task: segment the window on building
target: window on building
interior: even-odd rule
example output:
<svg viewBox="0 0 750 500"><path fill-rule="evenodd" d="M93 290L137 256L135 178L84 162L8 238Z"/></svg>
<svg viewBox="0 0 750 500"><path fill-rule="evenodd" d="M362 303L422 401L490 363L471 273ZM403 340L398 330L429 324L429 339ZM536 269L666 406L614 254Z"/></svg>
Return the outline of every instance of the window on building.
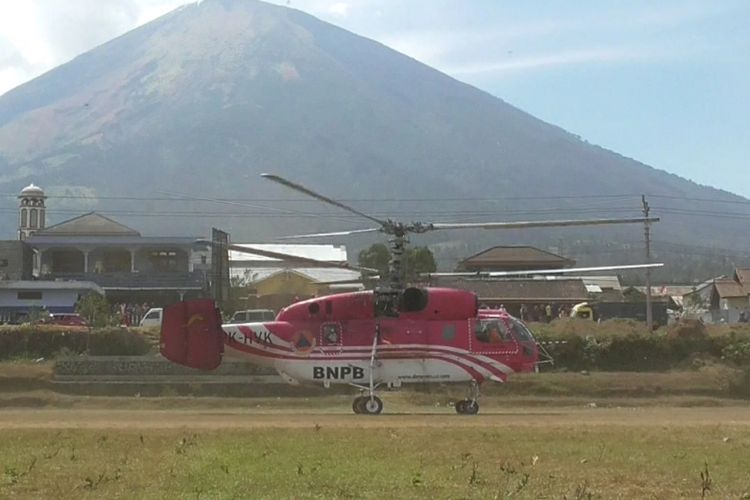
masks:
<svg viewBox="0 0 750 500"><path fill-rule="evenodd" d="M178 257L176 251L155 251L151 253L150 259L156 271L174 271L178 270Z"/></svg>
<svg viewBox="0 0 750 500"><path fill-rule="evenodd" d="M30 226L33 230L34 229L38 227L38 211L35 209L31 209L30 214Z"/></svg>
<svg viewBox="0 0 750 500"><path fill-rule="evenodd" d="M40 210L39 221L39 226L40 228L44 228L45 226L45 210Z"/></svg>
<svg viewBox="0 0 750 500"><path fill-rule="evenodd" d="M41 300L43 295L41 291L18 291L17 294L17 300Z"/></svg>
<svg viewBox="0 0 750 500"><path fill-rule="evenodd" d="M9 261L8 263L8 259L0 259L0 268L8 267Z"/></svg>
<svg viewBox="0 0 750 500"><path fill-rule="evenodd" d="M27 209L23 208L21 211L21 219L20 223L21 227L26 227L27 225Z"/></svg>

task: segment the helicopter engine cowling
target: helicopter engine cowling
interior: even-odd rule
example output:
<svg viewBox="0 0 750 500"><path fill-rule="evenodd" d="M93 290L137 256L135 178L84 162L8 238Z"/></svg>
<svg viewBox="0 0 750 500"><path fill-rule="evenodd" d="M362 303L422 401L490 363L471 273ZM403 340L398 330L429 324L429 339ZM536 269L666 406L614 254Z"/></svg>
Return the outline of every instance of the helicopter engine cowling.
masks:
<svg viewBox="0 0 750 500"><path fill-rule="evenodd" d="M475 293L463 290L444 288L407 288L403 293L400 308L400 317L407 319L452 320L462 320L476 317L478 312L478 299Z"/></svg>

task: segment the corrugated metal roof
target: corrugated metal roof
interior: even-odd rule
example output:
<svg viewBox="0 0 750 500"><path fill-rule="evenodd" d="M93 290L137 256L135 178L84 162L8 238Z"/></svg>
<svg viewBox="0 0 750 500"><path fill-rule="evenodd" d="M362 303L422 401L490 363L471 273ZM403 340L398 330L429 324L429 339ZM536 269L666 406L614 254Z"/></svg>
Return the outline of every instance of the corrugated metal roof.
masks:
<svg viewBox="0 0 750 500"><path fill-rule="evenodd" d="M598 287L603 290L605 289L622 291L622 287L618 276L570 276L582 279L585 285L593 285L600 286Z"/></svg>
<svg viewBox="0 0 750 500"><path fill-rule="evenodd" d="M287 254L294 256L303 257L328 262L347 262L347 251L344 245L339 246L327 244L269 244L247 243L235 243L235 245L250 248ZM245 261L258 262L281 262L277 259L233 251L229 251L229 258L230 262L241 262Z"/></svg>
<svg viewBox="0 0 750 500"><path fill-rule="evenodd" d="M78 245L115 246L121 247L130 245L139 246L149 246L153 245L164 246L172 245L179 246L183 246L206 247L207 245L200 243L196 243L197 238L193 237L153 237L131 236L126 235L116 236L74 235L56 235L34 234L26 241L30 246L40 248L47 248L59 245L73 246Z"/></svg>
<svg viewBox="0 0 750 500"><path fill-rule="evenodd" d="M652 286L651 289L652 296L667 296L671 297L687 295L695 291L695 285L662 285L660 286ZM635 289L644 294L646 293L646 286L634 286Z"/></svg>
<svg viewBox="0 0 750 500"><path fill-rule="evenodd" d="M0 289L17 290L65 290L84 291L89 290L104 294L102 290L96 283L88 281L49 281L27 280L18 280L16 281L0 281Z"/></svg>
<svg viewBox="0 0 750 500"><path fill-rule="evenodd" d="M230 269L230 277L242 280L248 284L257 283L280 273L287 272L292 272L304 276L314 282L320 283L324 283L346 281L360 281L361 275L359 272L346 269L326 268L293 268L267 267L239 268L235 267Z"/></svg>

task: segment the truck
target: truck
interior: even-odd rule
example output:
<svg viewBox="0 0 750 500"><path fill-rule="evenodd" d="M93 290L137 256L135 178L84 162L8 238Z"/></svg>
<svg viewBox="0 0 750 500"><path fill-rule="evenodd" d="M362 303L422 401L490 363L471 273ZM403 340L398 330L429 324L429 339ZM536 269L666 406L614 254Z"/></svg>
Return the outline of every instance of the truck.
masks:
<svg viewBox="0 0 750 500"><path fill-rule="evenodd" d="M602 321L617 318L632 319L644 322L646 321L646 302L584 302L574 305L570 315L572 318L589 319L593 321ZM667 306L666 302L652 301L652 317L654 326L662 326L667 325L668 321Z"/></svg>

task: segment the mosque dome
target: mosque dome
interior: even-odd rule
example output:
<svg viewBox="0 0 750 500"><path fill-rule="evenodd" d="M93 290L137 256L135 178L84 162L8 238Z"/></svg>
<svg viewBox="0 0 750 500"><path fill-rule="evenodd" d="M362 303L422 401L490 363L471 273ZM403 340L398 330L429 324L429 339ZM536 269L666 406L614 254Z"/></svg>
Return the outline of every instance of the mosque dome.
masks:
<svg viewBox="0 0 750 500"><path fill-rule="evenodd" d="M44 197L45 195L44 190L40 187L36 185L32 183L27 186L21 191L20 196L23 197L31 197L29 196L38 197Z"/></svg>

